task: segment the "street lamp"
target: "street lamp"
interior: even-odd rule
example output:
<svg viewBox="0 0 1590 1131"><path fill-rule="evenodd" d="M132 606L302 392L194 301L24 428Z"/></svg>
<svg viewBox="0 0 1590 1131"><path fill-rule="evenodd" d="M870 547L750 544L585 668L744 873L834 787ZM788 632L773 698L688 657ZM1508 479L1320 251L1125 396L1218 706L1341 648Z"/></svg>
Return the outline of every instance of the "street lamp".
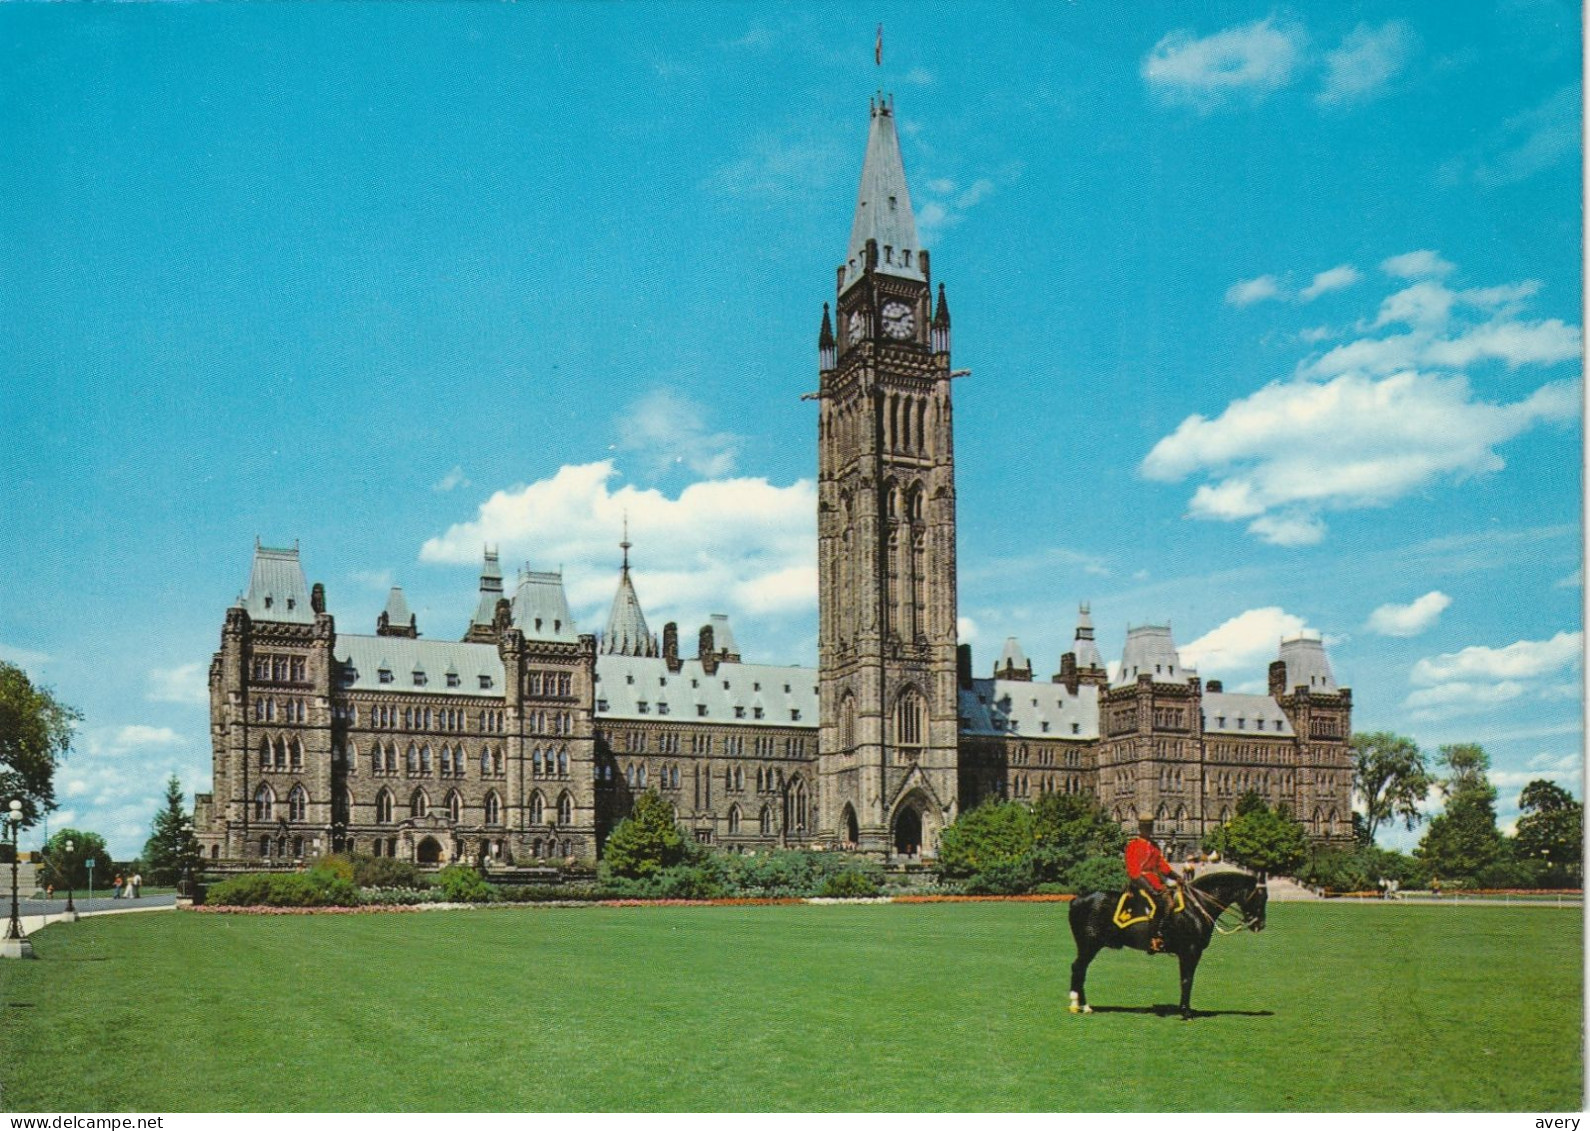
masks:
<svg viewBox="0 0 1590 1131"><path fill-rule="evenodd" d="M78 917L74 901L74 870L71 858L75 851L75 841L68 839L63 846L68 859L66 870L68 882L68 901L65 909L66 921L76 921Z"/></svg>
<svg viewBox="0 0 1590 1131"><path fill-rule="evenodd" d="M182 836L181 851L182 871L178 886L178 895L185 898L191 898L193 893L192 882L192 873L193 855L192 848L193 826L191 821L184 821L180 831Z"/></svg>
<svg viewBox="0 0 1590 1131"><path fill-rule="evenodd" d="M31 958L35 957L30 941L26 937L21 926L18 901L18 874L20 825L23 819L21 800L13 799L5 816L12 850L12 872L10 917L4 938L0 940L0 958Z"/></svg>

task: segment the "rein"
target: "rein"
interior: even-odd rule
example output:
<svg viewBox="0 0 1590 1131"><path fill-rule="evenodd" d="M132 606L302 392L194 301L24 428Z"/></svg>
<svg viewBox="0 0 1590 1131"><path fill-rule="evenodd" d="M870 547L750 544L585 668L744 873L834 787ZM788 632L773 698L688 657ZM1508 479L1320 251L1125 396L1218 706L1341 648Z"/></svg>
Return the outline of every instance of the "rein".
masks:
<svg viewBox="0 0 1590 1131"><path fill-rule="evenodd" d="M1192 905L1209 923L1215 933L1225 936L1250 928L1253 921L1246 911L1239 906L1240 897L1230 902L1222 904L1211 895L1188 884L1183 888L1193 894ZM1241 922L1231 928L1222 927L1220 920L1224 913L1236 905L1242 917ZM1212 916L1204 905L1205 900L1216 905L1220 909Z"/></svg>

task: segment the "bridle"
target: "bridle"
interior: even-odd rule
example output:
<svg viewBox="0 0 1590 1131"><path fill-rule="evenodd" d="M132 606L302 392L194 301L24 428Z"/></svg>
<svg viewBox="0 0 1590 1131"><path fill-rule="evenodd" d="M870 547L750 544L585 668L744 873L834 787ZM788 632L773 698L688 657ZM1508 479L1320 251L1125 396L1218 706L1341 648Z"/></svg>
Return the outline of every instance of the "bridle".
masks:
<svg viewBox="0 0 1590 1131"><path fill-rule="evenodd" d="M1224 936L1240 932L1245 929L1252 929L1257 918L1249 914L1242 902L1250 896L1241 896L1227 903L1222 904L1212 896L1195 888L1190 884L1186 884L1183 889L1192 894L1191 904L1209 923L1215 933ZM1242 921L1234 926L1228 928L1221 925L1220 919L1231 907L1236 907L1242 916ZM1213 903L1219 910L1211 915L1204 902ZM1250 895L1257 892L1263 884L1258 882Z"/></svg>

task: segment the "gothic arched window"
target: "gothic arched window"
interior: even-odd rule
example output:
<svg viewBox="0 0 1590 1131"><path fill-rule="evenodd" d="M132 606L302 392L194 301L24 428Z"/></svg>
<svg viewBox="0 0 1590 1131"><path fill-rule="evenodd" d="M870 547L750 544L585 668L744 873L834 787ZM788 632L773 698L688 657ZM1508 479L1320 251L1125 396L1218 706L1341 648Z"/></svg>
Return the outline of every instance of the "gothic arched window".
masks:
<svg viewBox="0 0 1590 1131"><path fill-rule="evenodd" d="M392 794L384 787L377 795L375 807L377 824L392 824L394 803Z"/></svg>
<svg viewBox="0 0 1590 1131"><path fill-rule="evenodd" d="M492 790L486 796L484 804L484 823L491 826L499 824L501 819L501 805L498 795Z"/></svg>
<svg viewBox="0 0 1590 1131"><path fill-rule="evenodd" d="M411 818L424 818L428 812L428 799L423 789L416 789L411 796L410 806Z"/></svg>
<svg viewBox="0 0 1590 1131"><path fill-rule="evenodd" d="M925 705L921 696L914 688L907 688L897 699L895 714L895 731L896 743L903 747L921 747L925 740Z"/></svg>
<svg viewBox="0 0 1590 1131"><path fill-rule="evenodd" d="M536 791L531 795L530 804L530 820L532 824L539 825L544 823L544 800L540 792Z"/></svg>
<svg viewBox="0 0 1590 1131"><path fill-rule="evenodd" d="M306 819L308 796L302 785L295 785L289 794L288 801L288 816L291 821L298 822Z"/></svg>
<svg viewBox="0 0 1590 1131"><path fill-rule="evenodd" d="M256 791L254 799L254 816L256 820L272 820L275 799L273 791L269 785L262 782Z"/></svg>
<svg viewBox="0 0 1590 1131"><path fill-rule="evenodd" d="M572 823L573 817L573 806L572 797L567 791L560 796L558 803L558 820L560 825L566 826Z"/></svg>

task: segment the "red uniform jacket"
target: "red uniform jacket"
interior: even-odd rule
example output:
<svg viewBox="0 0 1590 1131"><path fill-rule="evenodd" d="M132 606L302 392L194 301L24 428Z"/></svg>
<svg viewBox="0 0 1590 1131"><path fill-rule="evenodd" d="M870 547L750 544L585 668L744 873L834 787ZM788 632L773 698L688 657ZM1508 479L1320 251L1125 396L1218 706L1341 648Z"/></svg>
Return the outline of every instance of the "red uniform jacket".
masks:
<svg viewBox="0 0 1590 1131"><path fill-rule="evenodd" d="M1160 879L1160 874L1173 875L1173 869L1153 843L1141 837L1134 837L1128 843L1125 850L1125 865L1129 878L1143 879L1157 892L1165 887Z"/></svg>

